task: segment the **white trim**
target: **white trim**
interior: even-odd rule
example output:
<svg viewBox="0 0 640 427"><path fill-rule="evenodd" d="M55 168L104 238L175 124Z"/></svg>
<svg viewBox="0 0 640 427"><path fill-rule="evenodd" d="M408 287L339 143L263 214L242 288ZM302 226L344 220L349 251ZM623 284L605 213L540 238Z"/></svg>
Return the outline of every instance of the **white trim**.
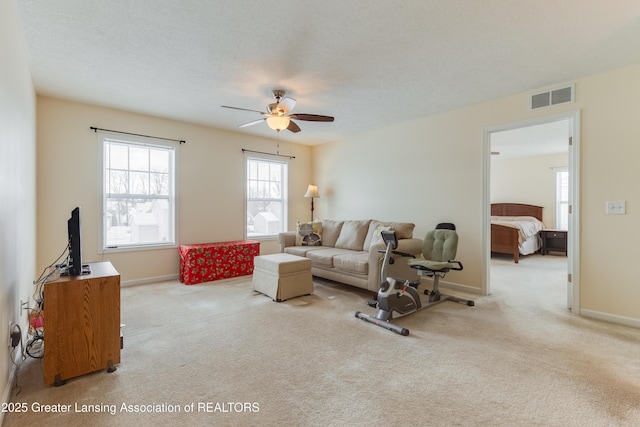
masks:
<svg viewBox="0 0 640 427"><path fill-rule="evenodd" d="M121 287L133 286L150 284L160 282L178 280L180 275L176 274L170 274L172 275L159 276L140 279L131 280L123 281L121 283Z"/></svg>
<svg viewBox="0 0 640 427"><path fill-rule="evenodd" d="M580 110L573 110L565 112L484 128L482 135L482 187L483 214L482 222L483 226L482 235L483 248L482 253L482 277L481 290L484 295L490 294L490 242L490 187L491 151L490 137L492 133L502 131L538 125L563 120L570 120L570 135L574 143L568 149L570 180L569 186L571 213L569 217L568 262L568 272L572 277L572 281L568 288L568 299L567 304L574 314L580 313L580 309L579 244L580 236L579 211L580 203L579 199L580 165Z"/></svg>
<svg viewBox="0 0 640 427"><path fill-rule="evenodd" d="M249 171L247 165L249 159L260 160L276 163L280 163L285 165L285 169L282 178L283 206L282 219L281 217L282 227L281 232L287 231L289 211L289 171L291 158L283 158L280 156L247 151L243 151L244 155L243 157L245 174L244 175L244 229L243 233L245 239L264 241L271 240L278 240L278 234L272 234L249 236L247 234L247 218L248 210L247 206L248 196L248 183Z"/></svg>
<svg viewBox="0 0 640 427"><path fill-rule="evenodd" d="M579 315L586 317L599 320L622 325L640 329L640 319L632 318L606 313L590 310L581 310Z"/></svg>
<svg viewBox="0 0 640 427"><path fill-rule="evenodd" d="M569 200L571 211L569 218L569 230L571 231L568 236L568 254L570 254L568 261L568 273L572 274L572 289L568 298L570 303L570 308L574 314L580 314L580 243L580 179L581 175L580 164L580 152L581 138L580 134L581 124L581 117L580 110L575 110L571 112L572 124L571 135L573 142L569 149Z"/></svg>
<svg viewBox="0 0 640 427"><path fill-rule="evenodd" d="M439 285L442 291L447 289L459 291L471 294L481 295L481 291L477 287L473 287L453 282L443 281L439 281Z"/></svg>
<svg viewBox="0 0 640 427"><path fill-rule="evenodd" d="M481 291L482 295L488 295L490 292L490 265L491 259L490 208L491 204L490 197L490 190L491 182L490 178L491 164L491 133L497 131L492 128L484 128L482 134L482 225L481 242L483 242L481 253L482 260L481 283Z"/></svg>
<svg viewBox="0 0 640 427"><path fill-rule="evenodd" d="M157 139L126 135L122 137L111 136L112 134L107 135L102 132L97 132L100 146L99 154L100 172L101 174L99 194L101 195L101 208L98 213L99 219L98 254L104 254L135 251L141 251L174 248L178 248L179 236L179 230L178 226L179 222L178 208L179 204L178 196L179 164L179 148L181 144L176 145L174 142L158 140ZM169 184L172 186L171 195L173 202L169 207L172 209L173 223L169 225L172 227L174 240L172 243L168 243L132 245L127 245L120 247L105 247L104 236L105 214L105 170L104 157L105 139L110 141L119 142L127 144L137 144L149 147L157 147L171 149L173 156L173 161L170 165L174 169L169 173L173 181Z"/></svg>
<svg viewBox="0 0 640 427"><path fill-rule="evenodd" d="M2 398L2 403L9 403L11 398L11 393L18 368L18 367L9 360L11 369L10 370L8 380L5 387ZM0 426L3 425L4 417L6 412L0 411ZM18 362L22 364L22 361Z"/></svg>

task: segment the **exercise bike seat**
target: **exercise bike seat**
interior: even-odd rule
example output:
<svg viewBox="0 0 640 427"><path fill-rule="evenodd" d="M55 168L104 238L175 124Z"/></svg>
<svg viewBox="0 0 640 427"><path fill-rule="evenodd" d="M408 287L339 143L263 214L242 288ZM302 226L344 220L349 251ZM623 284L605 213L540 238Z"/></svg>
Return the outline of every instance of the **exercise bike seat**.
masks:
<svg viewBox="0 0 640 427"><path fill-rule="evenodd" d="M409 259L408 263L410 267L420 270L436 272L446 272L450 270L462 270L462 266L461 262L455 259L458 243L458 236L455 229L445 228L438 228L428 232L423 242L423 258Z"/></svg>

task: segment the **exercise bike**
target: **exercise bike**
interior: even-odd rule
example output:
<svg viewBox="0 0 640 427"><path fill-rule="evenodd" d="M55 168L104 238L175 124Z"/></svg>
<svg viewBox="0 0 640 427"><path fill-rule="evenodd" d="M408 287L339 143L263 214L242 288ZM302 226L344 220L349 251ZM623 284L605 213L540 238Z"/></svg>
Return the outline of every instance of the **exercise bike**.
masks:
<svg viewBox="0 0 640 427"><path fill-rule="evenodd" d="M443 228L449 228L443 236L454 240L453 256L457 246L457 235L452 224L441 224L433 231L428 233L425 239L425 259L417 259L411 254L397 251L398 241L395 231L382 231L382 238L387 250L380 250L384 255L381 271L381 276L383 280L377 295L377 300L367 302L371 307L379 309L374 317L357 310L356 317L404 336L409 335L409 330L390 322L394 319L394 312L399 317L419 311L449 300L472 306L474 306L474 301L443 294L439 291L439 279L451 270L461 271L464 265L458 260L451 259L445 261L427 259L427 251L434 240L441 239ZM395 261L392 255L398 255L411 258L408 265L418 270L418 276L434 277L433 291L425 290L424 294L429 296L427 305L423 303L417 289L421 282L387 277L387 266L392 265ZM454 234L447 234L450 230Z"/></svg>

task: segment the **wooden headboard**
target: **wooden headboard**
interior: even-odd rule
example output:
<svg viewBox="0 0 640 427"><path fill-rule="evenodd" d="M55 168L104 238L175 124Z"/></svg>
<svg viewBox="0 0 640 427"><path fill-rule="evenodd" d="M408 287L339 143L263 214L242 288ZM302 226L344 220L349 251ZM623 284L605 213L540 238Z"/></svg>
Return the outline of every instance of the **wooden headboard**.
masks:
<svg viewBox="0 0 640 427"><path fill-rule="evenodd" d="M539 206L525 204L511 203L495 203L491 205L491 216L532 216L542 221L542 215L543 207Z"/></svg>

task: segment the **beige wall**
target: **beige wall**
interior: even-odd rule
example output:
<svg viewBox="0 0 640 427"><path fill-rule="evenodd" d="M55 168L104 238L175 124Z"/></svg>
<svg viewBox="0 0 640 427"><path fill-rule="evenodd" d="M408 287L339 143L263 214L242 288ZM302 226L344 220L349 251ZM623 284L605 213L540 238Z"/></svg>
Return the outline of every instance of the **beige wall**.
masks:
<svg viewBox="0 0 640 427"><path fill-rule="evenodd" d="M544 207L543 212L543 222L547 228L555 228L556 188L556 172L555 167L568 167L568 154L564 153L508 159L503 160L492 156L490 178L491 183L490 194L491 203L503 202L533 204Z"/></svg>
<svg viewBox="0 0 640 427"><path fill-rule="evenodd" d="M64 250L66 242L66 221L75 205L82 208L83 261L110 260L121 274L123 281L144 281L178 275L179 261L177 249L169 249L99 254L99 222L101 218L101 193L100 146L98 135L90 130L91 126L169 138L184 139L186 143L179 146L178 181L178 237L180 243L198 243L244 239L244 157L242 148L272 153L276 152L276 141L201 126L41 96L37 98L38 166L38 268L48 265ZM311 179L310 147L280 142L279 153L296 156L290 163L290 229L294 228L295 220L307 216L307 200L302 197ZM279 252L279 248L275 241L262 241L261 253Z"/></svg>
<svg viewBox="0 0 640 427"><path fill-rule="evenodd" d="M8 338L9 322L19 323L26 338L27 317L20 317L19 300L28 301L33 291L31 284L35 277L35 201L35 169L35 95L28 66L26 49L14 0L0 0L0 76L0 172L0 265L0 340L3 344L0 353L0 391L3 402L7 401L11 387L9 376L12 366L6 346ZM14 357L20 359L20 348ZM0 411L0 425L4 415Z"/></svg>
<svg viewBox="0 0 640 427"><path fill-rule="evenodd" d="M459 258L464 261L465 269L446 279L481 290L485 261L482 257L484 227L483 222L483 130L497 126L575 110L581 110L580 249L580 313L640 326L640 290L633 267L636 256L635 246L640 234L636 225L640 219L638 183L640 179L638 160L640 156L640 122L637 118L637 101L640 96L640 65L576 80L576 103L533 111L527 109L528 92L359 135L341 141L313 147L314 179L323 195L318 201L319 216L340 218L374 218L416 222L416 235L423 234L440 221L452 221L458 225L460 236ZM606 217L604 209L606 200L627 200L627 215Z"/></svg>

